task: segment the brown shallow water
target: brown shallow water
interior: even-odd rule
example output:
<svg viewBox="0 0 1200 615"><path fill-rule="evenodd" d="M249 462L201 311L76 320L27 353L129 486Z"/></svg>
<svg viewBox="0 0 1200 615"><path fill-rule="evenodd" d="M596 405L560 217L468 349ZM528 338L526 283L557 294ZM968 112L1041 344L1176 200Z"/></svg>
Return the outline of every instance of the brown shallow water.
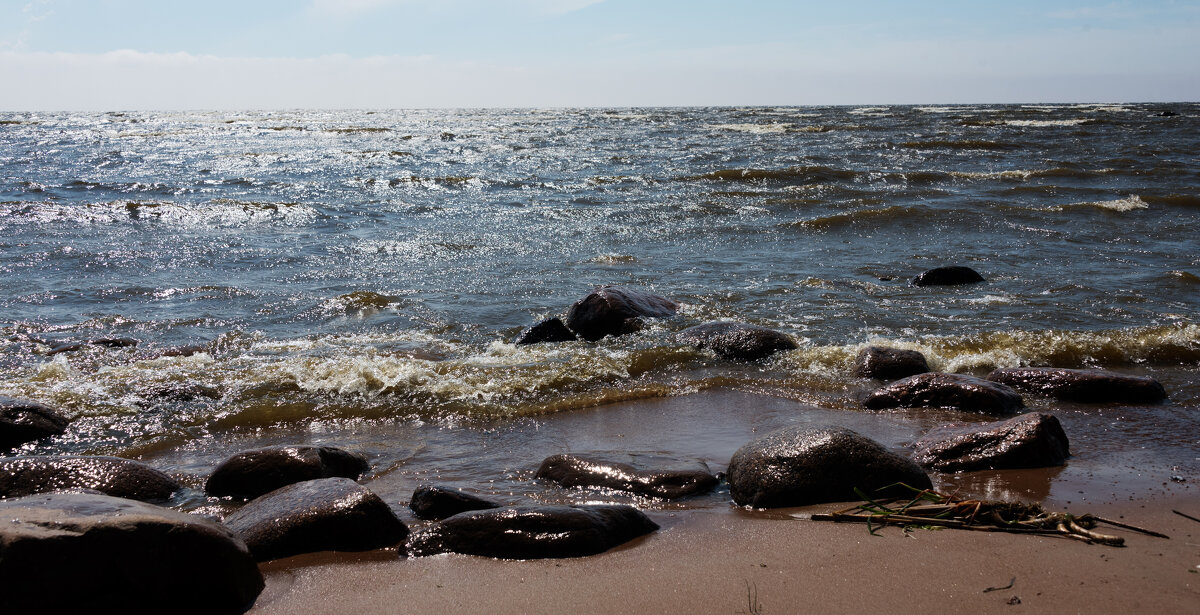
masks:
<svg viewBox="0 0 1200 615"><path fill-rule="evenodd" d="M724 485L710 494L669 502L595 489L565 489L532 476L543 458L565 452L602 455L650 468L702 462L714 472L723 472L733 452L758 435L789 424L849 427L906 455L910 444L930 429L950 422L980 422L989 417L941 409L878 411L822 408L787 399L727 389L713 389L693 394L616 403L544 416L469 422L365 421L231 433L146 457L146 461L180 475L193 487L176 498L184 508L224 514L231 504L202 496L202 480L216 463L240 450L273 444L306 443L335 445L365 453L371 458L372 472L362 480L411 523L415 521L407 509L408 498L418 485L433 483L464 489L510 504L537 503L623 502L653 511L728 511L735 508ZM1058 415L1071 441L1072 457L1064 467L946 474L933 473L935 487L972 497L1045 501L1049 507L1077 510L1082 506L1164 494L1188 494L1200 488L1200 450L1196 445L1196 389L1176 390L1169 402L1150 406L1079 404L1027 397L1028 408ZM1186 381L1191 373L1183 370L1178 381L1162 372L1169 389Z"/></svg>

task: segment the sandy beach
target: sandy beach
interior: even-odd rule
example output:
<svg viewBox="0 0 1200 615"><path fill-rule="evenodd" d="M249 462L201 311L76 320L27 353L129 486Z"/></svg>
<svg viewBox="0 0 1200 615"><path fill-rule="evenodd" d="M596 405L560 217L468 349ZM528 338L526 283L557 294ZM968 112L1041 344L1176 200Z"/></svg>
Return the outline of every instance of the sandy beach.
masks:
<svg viewBox="0 0 1200 615"><path fill-rule="evenodd" d="M736 510L653 514L664 527L659 532L601 555L576 559L506 561L455 554L402 560L387 552L301 555L263 565L267 586L251 613L394 613L398 612L579 613L772 613L873 611L884 607L890 612L1000 612L1121 613L1133 612L1190 613L1200 604L1200 524L1171 512L1200 512L1198 494L1186 493L1090 507L1091 512L1165 533L1168 540L1117 530L1127 541L1121 549L1064 539L954 530L930 531L887 528L872 537L862 525L815 522L795 517L836 506L754 512Z"/></svg>

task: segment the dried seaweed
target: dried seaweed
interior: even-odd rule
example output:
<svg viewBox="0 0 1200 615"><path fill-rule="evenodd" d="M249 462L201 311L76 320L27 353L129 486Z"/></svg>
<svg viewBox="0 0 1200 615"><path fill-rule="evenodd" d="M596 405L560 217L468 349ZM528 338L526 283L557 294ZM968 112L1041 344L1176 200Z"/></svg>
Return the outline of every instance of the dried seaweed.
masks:
<svg viewBox="0 0 1200 615"><path fill-rule="evenodd" d="M1077 515L1071 513L1046 511L1040 504L1030 503L960 499L928 489L922 490L900 483L879 489L886 492L900 486L914 493L911 499L893 497L885 498L872 498L856 488L855 493L863 499L863 503L828 514L812 514L811 519L818 521L851 522L865 522L873 535L879 526L900 525L907 530L913 528L944 528L1057 536L1078 540L1092 544L1124 546L1124 538L1095 531L1099 524L1105 524L1161 538L1169 538L1163 534L1089 514Z"/></svg>

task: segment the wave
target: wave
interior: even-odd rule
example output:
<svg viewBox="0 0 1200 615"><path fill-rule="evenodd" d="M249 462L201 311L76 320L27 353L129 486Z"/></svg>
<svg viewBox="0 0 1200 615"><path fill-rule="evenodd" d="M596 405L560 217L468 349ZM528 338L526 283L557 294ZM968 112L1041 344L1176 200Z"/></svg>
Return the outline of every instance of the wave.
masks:
<svg viewBox="0 0 1200 615"><path fill-rule="evenodd" d="M680 177L680 181L714 181L737 182L773 182L796 181L813 184L853 180L860 176L860 172L817 165L792 167L781 169L727 169L714 171L699 175Z"/></svg>
<svg viewBox="0 0 1200 615"><path fill-rule="evenodd" d="M1097 120L1089 118L1071 118L1069 119L1043 120L1004 120L1003 124L1011 126L1024 127L1059 127L1085 125L1097 123Z"/></svg>
<svg viewBox="0 0 1200 615"><path fill-rule="evenodd" d="M919 149L987 150L1006 151L1021 149L1021 145L1010 143L982 140L925 140L923 141L907 141L899 144L901 147Z"/></svg>
<svg viewBox="0 0 1200 615"><path fill-rule="evenodd" d="M1137 195L1131 195L1125 198L1106 201L1094 201L1073 203L1067 205L1048 208L1049 211L1060 211L1087 208L1096 208L1110 211L1121 212L1127 212L1142 209L1148 209L1149 205Z"/></svg>
<svg viewBox="0 0 1200 615"><path fill-rule="evenodd" d="M70 204L55 202L14 202L0 204L0 221L21 224L52 224L56 223L115 224L131 221L149 221L190 226L234 226L271 223L301 225L309 223L320 215L313 207L293 202L274 203L223 199L199 203L185 203L166 201L115 201L100 203Z"/></svg>
<svg viewBox="0 0 1200 615"><path fill-rule="evenodd" d="M868 209L841 213L809 219L784 223L780 226L787 228L798 228L818 230L826 230L868 222L879 224L896 221L917 216L926 216L929 212L927 208L919 207L893 205L884 208Z"/></svg>
<svg viewBox="0 0 1200 615"><path fill-rule="evenodd" d="M121 447L141 444L174 434L332 421L445 417L483 418L529 416L597 405L617 400L683 394L715 386L734 386L787 397L816 397L834 407L856 407L854 392L862 386L851 373L855 355L866 345L877 344L921 351L936 371L976 373L1000 367L1035 366L1078 367L1200 363L1200 325L1176 325L1095 331L1044 330L1026 331L1002 330L962 336L931 336L819 345L803 338L799 349L777 355L767 363L746 366L717 361L708 353L678 344L669 330L657 329L633 338L593 344L575 343L517 346L496 340L482 348L422 331L321 336L289 340L269 340L257 335L226 343L215 342L189 355L160 356L90 369L70 362L64 354L28 368L0 374L0 394L36 399L59 407L76 420L75 435L93 452L111 444L113 432L129 434ZM164 408L155 391L196 385L214 393ZM339 299L372 306L389 299L373 293Z"/></svg>
<svg viewBox="0 0 1200 615"><path fill-rule="evenodd" d="M1200 208L1200 195L1175 193L1164 195L1150 195L1142 196L1141 199L1147 203L1157 205L1196 208Z"/></svg>

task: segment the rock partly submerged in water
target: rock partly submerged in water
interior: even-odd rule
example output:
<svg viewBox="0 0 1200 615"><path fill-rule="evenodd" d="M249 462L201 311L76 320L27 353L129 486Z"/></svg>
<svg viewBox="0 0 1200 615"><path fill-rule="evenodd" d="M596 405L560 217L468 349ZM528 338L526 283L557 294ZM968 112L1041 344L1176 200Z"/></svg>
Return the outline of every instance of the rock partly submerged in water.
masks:
<svg viewBox="0 0 1200 615"><path fill-rule="evenodd" d="M252 501L226 519L225 524L242 536L256 560L263 561L316 551L360 551L391 547L403 541L408 534L408 529L381 498L366 488L347 478L326 478L292 484L276 490Z"/></svg>
<svg viewBox="0 0 1200 615"><path fill-rule="evenodd" d="M894 380L930 371L926 358L922 353L912 350L907 350L876 346L870 346L860 351L856 357L852 374L857 377L872 378L882 380Z"/></svg>
<svg viewBox="0 0 1200 615"><path fill-rule="evenodd" d="M640 318L660 318L674 315L678 308L676 303L663 297L628 288L610 285L599 287L592 293L572 305L568 311L565 321L566 327L587 341L596 341L606 336L616 336L637 331L641 328Z"/></svg>
<svg viewBox="0 0 1200 615"><path fill-rule="evenodd" d="M232 614L248 611L264 587L263 579L244 542L226 527L204 518L126 499L100 495L56 494L24 497L0 501L0 567L0 613L129 613Z"/></svg>
<svg viewBox="0 0 1200 615"><path fill-rule="evenodd" d="M500 507L500 504L478 496L446 487L431 485L426 485L415 490L410 503L410 508L419 519L430 520L440 520L464 512L475 510L483 510Z"/></svg>
<svg viewBox="0 0 1200 615"><path fill-rule="evenodd" d="M466 512L448 518L415 537L410 543L410 552L419 556L450 552L506 559L531 559L580 557L600 553L658 529L658 525L637 509L626 505L578 505L574 506L521 506Z"/></svg>
<svg viewBox="0 0 1200 615"><path fill-rule="evenodd" d="M908 377L876 390L867 397L864 404L867 408L880 409L903 407L951 407L959 410L993 415L1012 414L1025 407L1021 396L1006 385L966 375L930 372Z"/></svg>
<svg viewBox="0 0 1200 615"><path fill-rule="evenodd" d="M1029 368L1004 368L995 370L987 376L988 380L1001 383L1022 391L1049 396L1064 400L1086 402L1156 403L1166 399L1167 395L1161 383L1151 377L1127 375L1105 370L1091 369Z"/></svg>
<svg viewBox="0 0 1200 615"><path fill-rule="evenodd" d="M514 341L514 345L525 345L550 342L577 341L577 336L569 330L560 318L554 317L542 321L523 331Z"/></svg>
<svg viewBox="0 0 1200 615"><path fill-rule="evenodd" d="M539 467L535 477L553 481L565 487L599 487L665 499L674 499L711 491L718 483L717 478L704 467L685 469L641 470L629 464L567 454L559 454L546 458Z"/></svg>
<svg viewBox="0 0 1200 615"><path fill-rule="evenodd" d="M243 499L252 499L289 484L316 479L338 477L356 479L369 469L368 461L363 455L328 446L294 445L285 445L241 452L221 463L208 479L205 488L208 494L220 497L227 496Z"/></svg>
<svg viewBox="0 0 1200 615"><path fill-rule="evenodd" d="M797 506L826 502L860 500L855 488L872 497L880 494L880 489L901 483L917 489L931 488L930 478L917 464L888 450L878 443L855 432L844 428L813 428L797 425L773 431L741 447L732 457L726 475L734 501L739 505L766 508ZM898 493L908 493L901 488L892 488Z"/></svg>
<svg viewBox="0 0 1200 615"><path fill-rule="evenodd" d="M790 336L764 327L736 322L714 322L691 327L679 332L678 337L680 342L694 346L700 349L708 349L725 359L744 361L753 361L765 358L777 352L796 349L798 346Z"/></svg>
<svg viewBox="0 0 1200 615"><path fill-rule="evenodd" d="M924 467L945 472L1046 467L1063 465L1069 456L1069 441L1058 419L1052 415L1043 413L1027 413L1002 421L965 426L949 425L932 430L918 441L913 459Z"/></svg>
<svg viewBox="0 0 1200 615"><path fill-rule="evenodd" d="M99 456L28 456L0 460L0 497L15 497L69 490L89 490L120 498L154 502L167 501L182 485L165 473L140 462L115 457Z"/></svg>
<svg viewBox="0 0 1200 615"><path fill-rule="evenodd" d="M21 445L48 437L63 434L71 421L52 408L37 402L4 396L0 396L0 452L8 451Z"/></svg>
<svg viewBox="0 0 1200 615"><path fill-rule="evenodd" d="M981 282L986 281L977 271L965 266L945 266L928 270L916 276L910 283L914 286L922 287L926 286L959 285Z"/></svg>

